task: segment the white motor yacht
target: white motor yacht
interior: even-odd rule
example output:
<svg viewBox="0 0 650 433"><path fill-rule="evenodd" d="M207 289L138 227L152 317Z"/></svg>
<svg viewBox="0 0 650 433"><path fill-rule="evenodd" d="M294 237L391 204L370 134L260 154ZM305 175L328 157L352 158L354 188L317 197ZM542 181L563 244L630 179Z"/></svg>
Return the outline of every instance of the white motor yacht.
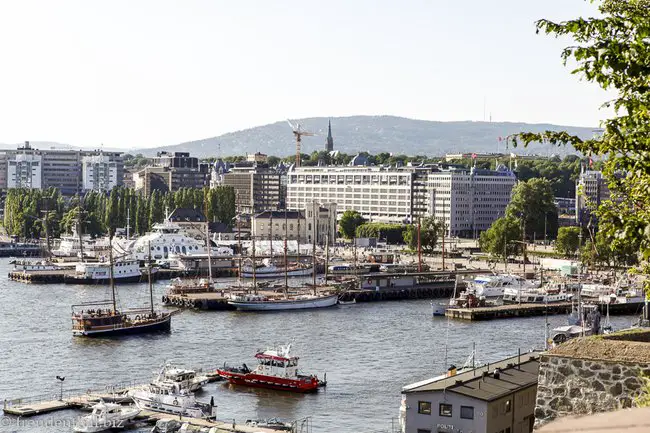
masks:
<svg viewBox="0 0 650 433"><path fill-rule="evenodd" d="M209 380L207 376L197 374L196 370L182 368L174 365L168 361L162 367L153 383L155 384L167 382L167 381L179 384L182 390L196 391L202 388Z"/></svg>
<svg viewBox="0 0 650 433"><path fill-rule="evenodd" d="M504 289L508 287L523 288L536 288L540 286L540 282L528 280L516 275L504 274L497 274L493 275L478 275L469 283L468 292L472 293L479 298L487 298L502 297L504 294Z"/></svg>
<svg viewBox="0 0 650 433"><path fill-rule="evenodd" d="M168 381L157 381L143 387L128 391L128 396L132 398L138 408L146 410L196 418L209 418L215 416L216 412L216 407L211 403L205 403L197 401L193 393L187 389L183 389L180 383Z"/></svg>
<svg viewBox="0 0 650 433"><path fill-rule="evenodd" d="M131 406L124 406L112 403L101 402L93 406L91 414L79 418L74 425L74 431L83 433L100 432L113 429L123 428L128 422L133 420L140 412L139 408Z"/></svg>

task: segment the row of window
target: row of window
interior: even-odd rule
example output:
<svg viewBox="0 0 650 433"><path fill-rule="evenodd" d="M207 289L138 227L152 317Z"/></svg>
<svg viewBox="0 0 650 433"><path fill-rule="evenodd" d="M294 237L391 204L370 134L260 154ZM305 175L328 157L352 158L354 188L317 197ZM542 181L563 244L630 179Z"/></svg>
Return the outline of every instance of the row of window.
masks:
<svg viewBox="0 0 650 433"><path fill-rule="evenodd" d="M451 404L443 403L439 403L439 416L446 417L453 417L453 408ZM425 401L418 401L418 414L431 415L432 411L432 406L431 402ZM474 419L474 407L470 406L460 406L460 419Z"/></svg>

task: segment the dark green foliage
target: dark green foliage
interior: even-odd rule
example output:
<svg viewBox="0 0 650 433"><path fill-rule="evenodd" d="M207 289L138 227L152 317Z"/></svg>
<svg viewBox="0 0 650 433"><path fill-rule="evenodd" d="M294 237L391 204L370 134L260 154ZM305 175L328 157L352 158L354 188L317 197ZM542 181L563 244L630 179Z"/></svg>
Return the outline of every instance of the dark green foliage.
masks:
<svg viewBox="0 0 650 433"><path fill-rule="evenodd" d="M404 243L403 234L407 227L403 225L396 224L376 223L364 223L356 228L356 238L374 238L385 239L387 243L399 244Z"/></svg>
<svg viewBox="0 0 650 433"><path fill-rule="evenodd" d="M84 197L75 196L70 198L67 205L57 189L52 188L45 191L25 189L11 189L6 192L4 224L8 235L17 235L24 238L38 238L45 237L45 214L42 210L48 209L48 228L50 236L57 237L64 233L70 233L74 227L78 227L78 220L81 219L83 233L96 237L106 234L114 234L117 228L125 228L128 222L131 228L131 233L141 235L150 229L153 224L164 221L167 212L172 212L176 207L177 200L187 207L199 209L203 212L207 211L207 218L213 222L221 222L231 225L235 214L235 197L234 188L227 186L221 186L215 189L183 189L173 193L162 193L154 190L148 199L132 189L120 187L114 188L109 194L93 191L87 192Z"/></svg>
<svg viewBox="0 0 650 433"><path fill-rule="evenodd" d="M514 255L521 250L521 246L520 242L522 237L521 228L521 220L512 216L508 216L497 219L487 231L481 233L479 241L481 250L495 256L503 258L505 253L508 256Z"/></svg>
<svg viewBox="0 0 650 433"><path fill-rule="evenodd" d="M555 244L555 250L566 257L571 257L575 255L579 248L580 240L579 238L581 229L578 227L561 227L560 226Z"/></svg>
<svg viewBox="0 0 650 433"><path fill-rule="evenodd" d="M545 179L539 179L535 178L524 182L520 182L513 188L511 201L506 209L506 215L514 218L523 219L525 223L526 238L531 240L535 237L540 238L544 237L545 230L549 237L553 238L557 235L558 219L557 208L554 203L554 195L549 181Z"/></svg>
<svg viewBox="0 0 650 433"><path fill-rule="evenodd" d="M351 239L355 236L357 227L365 223L365 220L361 214L354 210L346 210L341 217L339 221L339 230L343 237L347 239Z"/></svg>
<svg viewBox="0 0 650 433"><path fill-rule="evenodd" d="M439 238L443 230L442 224L437 221L434 217L427 217L420 220L420 242L422 250L426 253L432 253L436 246ZM418 246L418 232L417 225L418 224L407 226L407 227L404 233L404 241L408 244L411 249L416 250Z"/></svg>

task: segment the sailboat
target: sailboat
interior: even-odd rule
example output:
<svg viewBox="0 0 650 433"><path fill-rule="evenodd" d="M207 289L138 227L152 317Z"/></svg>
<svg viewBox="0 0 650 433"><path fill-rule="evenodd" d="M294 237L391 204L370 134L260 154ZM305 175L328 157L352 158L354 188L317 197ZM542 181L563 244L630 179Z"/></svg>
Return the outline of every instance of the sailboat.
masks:
<svg viewBox="0 0 650 433"><path fill-rule="evenodd" d="M212 272L211 248L211 244L209 232L209 226L206 221L206 243L208 264L208 279L203 278L188 280L183 280L179 278L174 279L167 287L167 295L178 294L212 292L215 290ZM206 209L206 216L207 214L207 207Z"/></svg>
<svg viewBox="0 0 650 433"><path fill-rule="evenodd" d="M279 297L269 296L257 293L256 273L253 272L255 292L254 294L244 294L233 297L228 303L241 311L270 311L319 308L330 307L336 305L338 301L338 294L332 294L321 295L317 294L316 273L313 273L313 294L307 294L289 295L288 290L287 243L287 226L285 222L284 257L285 282L283 296ZM255 244L253 239L253 262L255 259ZM315 238L314 245L313 263L315 266Z"/></svg>
<svg viewBox="0 0 650 433"><path fill-rule="evenodd" d="M102 301L72 305L72 331L74 336L87 337L105 337L130 334L169 331L171 324L171 312L154 311L151 271L151 258L148 264L148 281L150 296L150 308L122 310L117 309L115 286L113 276L113 264L112 247L109 251L110 263L111 299Z"/></svg>

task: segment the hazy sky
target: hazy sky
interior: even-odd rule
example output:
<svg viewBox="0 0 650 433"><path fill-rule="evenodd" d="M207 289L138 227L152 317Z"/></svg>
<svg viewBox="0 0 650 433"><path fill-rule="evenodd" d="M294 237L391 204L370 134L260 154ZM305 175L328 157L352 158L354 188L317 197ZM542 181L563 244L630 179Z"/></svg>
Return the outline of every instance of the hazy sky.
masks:
<svg viewBox="0 0 650 433"><path fill-rule="evenodd" d="M248 0L118 0L104 1L0 0L0 143L47 140L76 145L132 148L174 144L290 118L368 114L388 114L431 120L484 120L484 98L494 121L546 122L580 126L595 126L604 115L598 108L607 96L594 85L581 81L561 64L560 51L569 41L535 34L534 20L545 17L557 20L595 14L594 6L583 0Z"/></svg>

